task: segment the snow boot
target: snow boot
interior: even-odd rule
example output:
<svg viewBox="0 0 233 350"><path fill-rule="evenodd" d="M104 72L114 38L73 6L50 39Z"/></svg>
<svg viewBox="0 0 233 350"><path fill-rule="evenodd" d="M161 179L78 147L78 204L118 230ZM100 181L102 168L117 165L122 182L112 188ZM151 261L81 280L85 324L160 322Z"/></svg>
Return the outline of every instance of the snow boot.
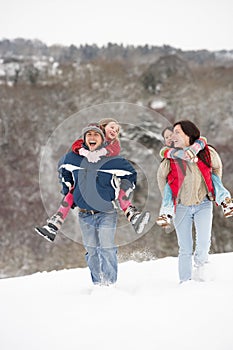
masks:
<svg viewBox="0 0 233 350"><path fill-rule="evenodd" d="M57 213L53 215L50 219L47 220L48 225L50 226L51 223L52 227L54 226L57 231L60 230L61 227L64 221L63 216L63 214L61 212L57 212Z"/></svg>
<svg viewBox="0 0 233 350"><path fill-rule="evenodd" d="M227 218L233 216L233 204L232 199L227 197L221 204L223 211L225 217Z"/></svg>
<svg viewBox="0 0 233 350"><path fill-rule="evenodd" d="M163 214L159 216L156 220L157 225L158 225L164 228L170 228L171 226L172 216L168 214L169 215L165 214Z"/></svg>
<svg viewBox="0 0 233 350"><path fill-rule="evenodd" d="M48 240L52 242L55 238L58 231L61 227L64 221L62 217L62 213L58 212L59 213L54 214L51 218L47 220L47 225L45 225L42 227L35 227L35 231L42 236Z"/></svg>
<svg viewBox="0 0 233 350"><path fill-rule="evenodd" d="M144 230L145 227L148 223L150 219L150 214L148 211L142 212L138 211L136 207L132 206L130 206L126 209L125 214L125 215L130 223L131 223L134 229L137 234L141 234Z"/></svg>
<svg viewBox="0 0 233 350"><path fill-rule="evenodd" d="M58 231L56 227L51 224L49 224L42 227L36 227L34 228L37 233L46 239L51 242L53 242L56 236L57 232Z"/></svg>

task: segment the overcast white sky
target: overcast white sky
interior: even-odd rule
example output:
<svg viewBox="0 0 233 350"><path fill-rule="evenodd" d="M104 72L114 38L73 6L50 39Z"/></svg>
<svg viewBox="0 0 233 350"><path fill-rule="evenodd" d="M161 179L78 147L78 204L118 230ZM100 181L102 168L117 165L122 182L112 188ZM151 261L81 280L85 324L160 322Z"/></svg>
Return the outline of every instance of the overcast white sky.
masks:
<svg viewBox="0 0 233 350"><path fill-rule="evenodd" d="M0 0L0 39L6 38L11 39L21 37L27 39L38 39L49 45L57 43L66 45L95 44L99 46L105 45L109 42L123 44L143 45L147 44L157 46L168 45L185 50L194 49L206 49L210 50L233 49L233 0L144 0L138 1L132 0L16 0Z"/></svg>

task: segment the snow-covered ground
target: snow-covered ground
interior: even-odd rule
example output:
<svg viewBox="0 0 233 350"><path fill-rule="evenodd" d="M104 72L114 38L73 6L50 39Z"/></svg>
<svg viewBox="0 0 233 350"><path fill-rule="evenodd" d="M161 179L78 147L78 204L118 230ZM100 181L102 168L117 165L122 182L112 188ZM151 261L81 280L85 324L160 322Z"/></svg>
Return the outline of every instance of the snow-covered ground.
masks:
<svg viewBox="0 0 233 350"><path fill-rule="evenodd" d="M179 285L177 271L177 258L172 257L140 263L130 262L120 264L118 282L115 287L102 287L92 286L88 268L38 273L28 276L0 280L0 350L7 350L21 349L26 350L93 350L148 349L169 350L173 349L182 350L202 350L206 349L217 350L233 350L233 253L210 255L210 264L212 272L211 280L207 282L189 282Z"/></svg>

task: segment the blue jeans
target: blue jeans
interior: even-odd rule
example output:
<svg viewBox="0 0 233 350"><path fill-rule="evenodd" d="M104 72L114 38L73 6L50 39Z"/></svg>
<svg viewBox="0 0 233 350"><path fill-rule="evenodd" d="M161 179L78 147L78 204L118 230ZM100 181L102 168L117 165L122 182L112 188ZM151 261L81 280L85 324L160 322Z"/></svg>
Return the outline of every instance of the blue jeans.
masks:
<svg viewBox="0 0 233 350"><path fill-rule="evenodd" d="M231 198L231 194L230 193L223 185L221 180L216 174L212 174L212 178L215 194L215 201L219 206L224 201L226 197Z"/></svg>
<svg viewBox="0 0 233 350"><path fill-rule="evenodd" d="M220 177L213 173L212 174L212 180L214 188L215 196L215 201L219 206L224 201L226 197L231 198L231 195L229 191L224 187ZM160 211L160 215L165 214L173 216L174 214L174 210L172 196L172 192L170 187L167 183L164 189L164 194L162 203Z"/></svg>
<svg viewBox="0 0 233 350"><path fill-rule="evenodd" d="M159 216L160 215L164 214L174 216L174 205L172 197L172 191L168 183L166 183L164 190L163 198L161 207Z"/></svg>
<svg viewBox="0 0 233 350"><path fill-rule="evenodd" d="M174 221L178 242L179 250L178 262L179 276L181 282L189 280L192 278L192 264L193 242L192 227L194 222L195 227L196 245L194 255L194 262L196 266L200 266L208 262L208 257L211 241L212 220L213 214L213 203L206 198L198 205L185 206L179 203L176 208L176 213Z"/></svg>
<svg viewBox="0 0 233 350"><path fill-rule="evenodd" d="M114 243L117 221L117 212L114 210L110 212L100 212L93 215L89 213L85 213L79 212L79 221L82 234L83 243L86 250L86 261L91 273L92 280L94 284L111 284L116 282L118 266L117 261L117 249Z"/></svg>

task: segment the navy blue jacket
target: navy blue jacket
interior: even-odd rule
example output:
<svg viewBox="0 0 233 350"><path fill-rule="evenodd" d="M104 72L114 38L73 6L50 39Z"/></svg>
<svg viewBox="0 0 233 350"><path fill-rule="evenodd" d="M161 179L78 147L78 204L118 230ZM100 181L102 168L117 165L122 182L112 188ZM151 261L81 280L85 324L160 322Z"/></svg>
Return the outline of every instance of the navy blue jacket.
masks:
<svg viewBox="0 0 233 350"><path fill-rule="evenodd" d="M133 166L125 159L121 157L103 157L96 163L88 162L87 158L79 155L73 152L69 152L65 156L59 164L62 176L63 193L67 194L69 190L65 183L66 182L70 182L74 187L73 196L75 205L81 208L89 210L105 211L109 211L114 208L113 201L117 199L120 188L124 189L126 191L130 188L134 188L136 184L137 174Z"/></svg>

